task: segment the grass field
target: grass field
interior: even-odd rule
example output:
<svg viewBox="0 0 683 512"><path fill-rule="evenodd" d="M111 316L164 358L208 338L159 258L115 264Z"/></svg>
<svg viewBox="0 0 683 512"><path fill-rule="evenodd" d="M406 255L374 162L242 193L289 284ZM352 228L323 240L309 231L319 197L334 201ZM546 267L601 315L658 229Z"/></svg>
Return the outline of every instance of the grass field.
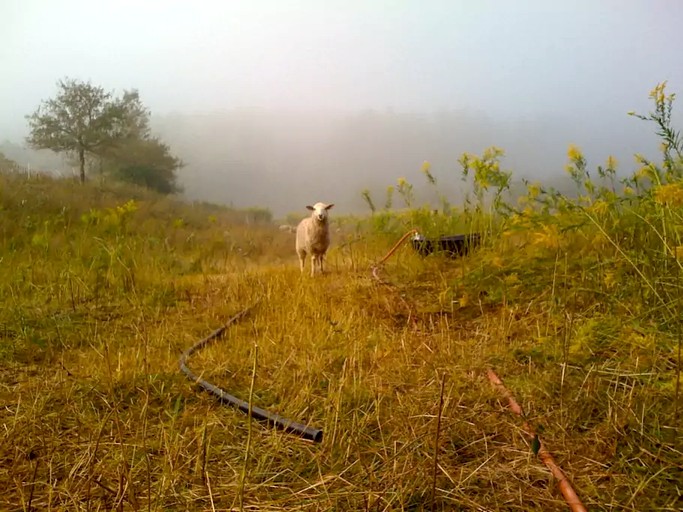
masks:
<svg viewBox="0 0 683 512"><path fill-rule="evenodd" d="M486 378L486 370L493 367L526 411L526 416L590 510L680 510L683 506L683 449L680 410L683 184L673 145L669 145L660 165L644 161L634 175L617 183L611 161L591 180L579 148L570 148L568 171L578 184L577 198L567 198L532 183L518 205L496 203L506 184L495 151L463 162L471 169L478 209L434 215L427 209L380 211L363 219L333 218L333 242L325 275L314 278L299 272L293 237L257 214L202 204L185 204L132 189L1 173L0 182L0 510L567 510L557 485L522 431L522 423ZM250 305L256 307L222 337L192 357L189 366L207 380L260 407L324 430L319 445L267 427L199 391L177 369L180 353ZM431 230L475 229L487 232L481 249L459 260L436 255L423 258L404 246L383 267L381 284L369 270L408 228ZM673 99L654 89L655 114Z"/></svg>

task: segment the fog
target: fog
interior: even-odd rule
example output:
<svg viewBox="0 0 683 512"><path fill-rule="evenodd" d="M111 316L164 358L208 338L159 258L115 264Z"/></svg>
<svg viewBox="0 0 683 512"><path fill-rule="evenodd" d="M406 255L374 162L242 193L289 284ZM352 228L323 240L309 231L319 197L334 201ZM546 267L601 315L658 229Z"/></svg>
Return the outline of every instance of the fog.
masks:
<svg viewBox="0 0 683 512"><path fill-rule="evenodd" d="M25 116L56 92L56 80L66 77L86 80L116 92L135 87L151 111L154 130L186 164L179 177L186 197L240 206L268 206L279 216L315 201L334 202L341 212L362 211L361 189L370 188L380 204L386 187L402 176L421 186L420 165L428 159L443 188L456 198L460 190L458 158L463 151L478 152L493 144L507 151L502 165L521 177L561 177L568 143L583 147L593 168L614 154L625 172L634 168L632 153L654 154L657 146L652 127L627 115L627 111L647 112L652 107L647 95L655 84L668 79L670 92L683 89L680 49L683 45L683 4L671 1L453 1L215 1L3 0L0 4L0 32L4 35L0 53L0 142L7 155L37 168L68 168L68 164L22 150L27 130Z"/></svg>

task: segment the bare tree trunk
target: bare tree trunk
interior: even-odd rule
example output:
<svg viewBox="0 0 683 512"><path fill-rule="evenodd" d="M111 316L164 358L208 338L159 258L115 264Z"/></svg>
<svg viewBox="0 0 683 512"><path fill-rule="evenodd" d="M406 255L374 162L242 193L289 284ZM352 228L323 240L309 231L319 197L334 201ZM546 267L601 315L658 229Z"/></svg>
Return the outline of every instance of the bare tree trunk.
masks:
<svg viewBox="0 0 683 512"><path fill-rule="evenodd" d="M79 156L80 168L80 179L81 183L85 183L85 153L83 149L79 149L78 152Z"/></svg>

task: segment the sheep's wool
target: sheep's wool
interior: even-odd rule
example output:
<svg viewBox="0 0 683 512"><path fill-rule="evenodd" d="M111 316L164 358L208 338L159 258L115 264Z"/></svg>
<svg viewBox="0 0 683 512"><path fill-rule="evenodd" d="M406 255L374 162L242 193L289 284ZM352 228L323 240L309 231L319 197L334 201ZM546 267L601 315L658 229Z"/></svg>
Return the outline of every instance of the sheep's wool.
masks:
<svg viewBox="0 0 683 512"><path fill-rule="evenodd" d="M307 255L311 255L311 276L315 275L316 271L323 272L323 262L325 254L328 249L330 244L330 240L328 216L328 210L335 206L318 202L312 206L307 206L307 209L311 210L311 215L301 221L297 227L296 234L296 251L299 258L301 271L303 272Z"/></svg>

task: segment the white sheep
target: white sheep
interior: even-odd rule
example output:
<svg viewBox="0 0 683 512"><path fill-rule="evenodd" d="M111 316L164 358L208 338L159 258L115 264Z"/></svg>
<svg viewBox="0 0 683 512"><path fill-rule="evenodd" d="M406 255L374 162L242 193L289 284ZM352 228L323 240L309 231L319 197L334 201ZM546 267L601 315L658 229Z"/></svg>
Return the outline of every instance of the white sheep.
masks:
<svg viewBox="0 0 683 512"><path fill-rule="evenodd" d="M296 249L300 262L300 266L302 273L304 270L305 260L308 253L311 257L311 276L315 276L316 268L323 274L323 260L326 252L330 244L330 239L328 217L328 210L335 206L332 204L328 205L319 202L312 206L305 207L313 212L310 217L304 219L298 224L296 232Z"/></svg>

